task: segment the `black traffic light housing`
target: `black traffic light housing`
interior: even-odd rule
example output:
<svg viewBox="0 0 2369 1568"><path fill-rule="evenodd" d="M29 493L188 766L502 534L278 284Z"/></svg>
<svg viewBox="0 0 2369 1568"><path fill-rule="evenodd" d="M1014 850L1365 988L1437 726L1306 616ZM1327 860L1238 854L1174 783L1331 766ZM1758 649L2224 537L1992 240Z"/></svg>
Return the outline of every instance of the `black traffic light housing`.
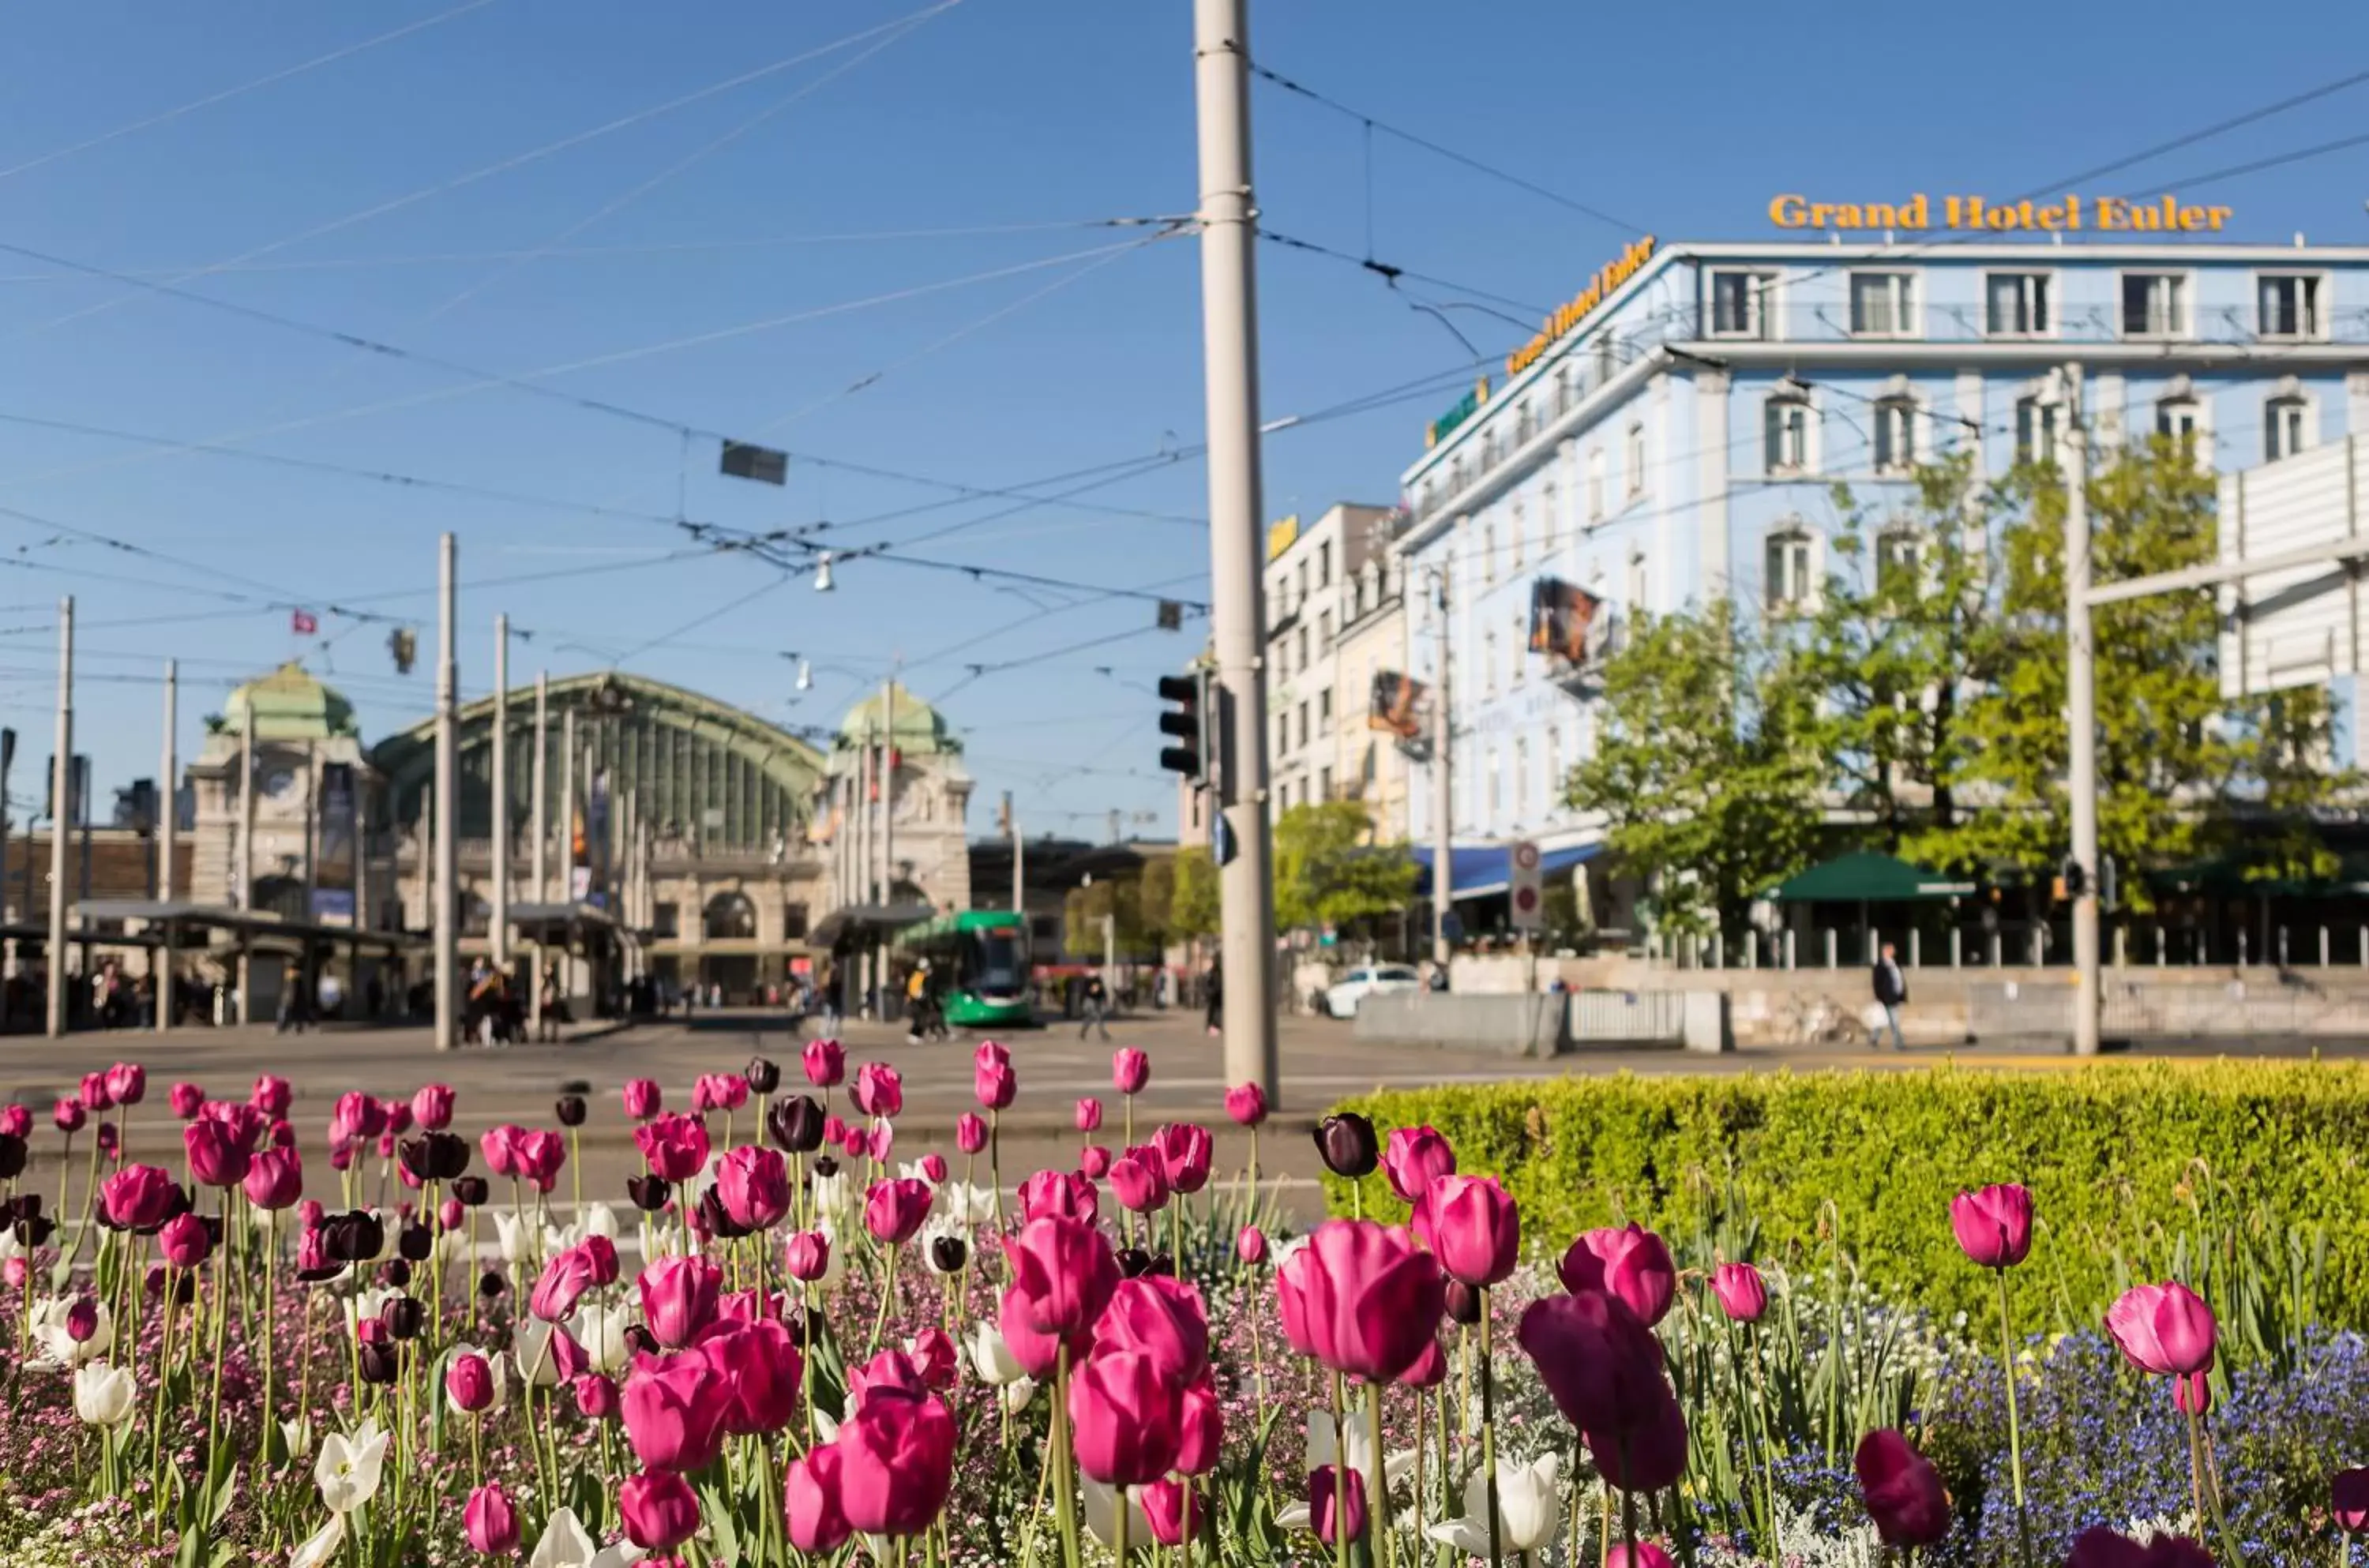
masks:
<svg viewBox="0 0 2369 1568"><path fill-rule="evenodd" d="M2068 855L2063 863L2061 876L2066 898L2068 901L2082 898L2088 891L2088 877L2086 869L2077 858Z"/></svg>
<svg viewBox="0 0 2369 1568"><path fill-rule="evenodd" d="M1162 748L1160 758L1162 769L1182 774L1197 785L1206 785L1215 781L1215 726L1210 709L1215 684L1207 670L1185 674L1162 675L1157 680L1157 692L1163 702L1173 705L1161 714L1158 727L1163 735L1176 738L1176 743Z"/></svg>

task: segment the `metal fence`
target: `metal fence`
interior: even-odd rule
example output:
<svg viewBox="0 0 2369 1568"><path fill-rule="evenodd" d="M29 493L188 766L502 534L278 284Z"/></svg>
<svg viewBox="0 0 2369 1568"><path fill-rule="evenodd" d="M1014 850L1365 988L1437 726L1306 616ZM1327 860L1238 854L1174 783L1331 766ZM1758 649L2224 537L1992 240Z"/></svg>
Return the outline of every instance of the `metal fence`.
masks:
<svg viewBox="0 0 2369 1568"><path fill-rule="evenodd" d="M2254 1035L2369 1036L2369 999L2353 990L2330 988L2295 971L2262 970L2259 978L2240 978L2218 986L2161 984L2107 973L2102 995L2101 1033L2109 1038L2204 1038ZM2029 1036L2066 1037L2072 1032L2075 990L2070 974L2039 982L1976 983L1968 989L1968 1032L1976 1039Z"/></svg>
<svg viewBox="0 0 2369 1568"><path fill-rule="evenodd" d="M1682 1043L1685 1032L1686 993L1672 991L1583 990L1572 994L1569 1015L1570 1035L1575 1043Z"/></svg>

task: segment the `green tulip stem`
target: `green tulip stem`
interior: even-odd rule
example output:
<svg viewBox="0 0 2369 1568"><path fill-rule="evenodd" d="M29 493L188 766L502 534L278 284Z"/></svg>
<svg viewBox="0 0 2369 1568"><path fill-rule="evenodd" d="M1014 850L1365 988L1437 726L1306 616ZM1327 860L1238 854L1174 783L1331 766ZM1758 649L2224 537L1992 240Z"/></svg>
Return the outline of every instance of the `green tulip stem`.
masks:
<svg viewBox="0 0 2369 1568"><path fill-rule="evenodd" d="M1482 1406L1482 1435L1491 1568L1500 1568L1502 1561L1502 1534L1494 1445L1494 1370L1492 1349L1492 1320L1488 1290L1484 1288L1478 1291L1480 1305L1480 1352Z"/></svg>
<svg viewBox="0 0 2369 1568"><path fill-rule="evenodd" d="M883 1336L890 1306L895 1295L898 1247L892 1245L887 1248L886 1273L879 1305L866 1354L867 1359L876 1353Z"/></svg>
<svg viewBox="0 0 2369 1568"><path fill-rule="evenodd" d="M1367 1390L1367 1405L1373 1434L1373 1466L1369 1516L1376 1544L1373 1560L1388 1564L1394 1555L1382 1420L1381 1383L1369 1380Z"/></svg>
<svg viewBox="0 0 2369 1568"><path fill-rule="evenodd" d="M2025 1499L2024 1476L2020 1455L2020 1421L2016 1385L2015 1348L2010 1322L2010 1305L2005 1266L1996 1269L1999 1299L2002 1347L2002 1363L2009 1430L2010 1463L2019 1536L2019 1561L2022 1568L2031 1568L2031 1545Z"/></svg>
<svg viewBox="0 0 2369 1568"><path fill-rule="evenodd" d="M1337 1368L1332 1372L1331 1386L1335 1440L1333 1471L1333 1545L1335 1568L1349 1568L1349 1534L1345 1528L1350 1467L1347 1462L1347 1420L1345 1402L1343 1376Z"/></svg>
<svg viewBox="0 0 2369 1568"><path fill-rule="evenodd" d="M1055 1473L1057 1519L1061 1537L1065 1568L1080 1568L1081 1558L1076 1511L1076 1488L1070 1441L1067 1394L1070 1379L1070 1352L1066 1340L1057 1350L1056 1382L1051 1413L1051 1438L1054 1459L1049 1470ZM1118 1500L1123 1510L1124 1496Z"/></svg>

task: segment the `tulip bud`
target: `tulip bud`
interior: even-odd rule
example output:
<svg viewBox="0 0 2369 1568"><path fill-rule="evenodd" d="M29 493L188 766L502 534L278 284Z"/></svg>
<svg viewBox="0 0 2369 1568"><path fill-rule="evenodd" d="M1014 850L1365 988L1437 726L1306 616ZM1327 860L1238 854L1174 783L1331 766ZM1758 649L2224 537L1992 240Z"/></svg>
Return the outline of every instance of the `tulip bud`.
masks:
<svg viewBox="0 0 2369 1568"><path fill-rule="evenodd" d="M359 1360L361 1378L365 1383L383 1386L394 1383L399 1376L400 1365L399 1354L391 1344L365 1343L359 1346Z"/></svg>
<svg viewBox="0 0 2369 1568"><path fill-rule="evenodd" d="M582 1126L588 1117L588 1105L584 1096L577 1094L562 1095L555 1104L555 1116L561 1126L571 1128Z"/></svg>
<svg viewBox="0 0 2369 1568"><path fill-rule="evenodd" d="M1091 1097L1078 1099L1075 1106L1074 1124L1076 1130L1082 1134L1090 1134L1099 1130L1103 1120L1103 1106L1099 1099Z"/></svg>
<svg viewBox="0 0 2369 1568"><path fill-rule="evenodd" d="M53 1107L53 1123L58 1130L70 1135L83 1127L86 1120L86 1113L82 1103L74 1097L58 1099Z"/></svg>
<svg viewBox="0 0 2369 1568"><path fill-rule="evenodd" d="M1079 1173L1090 1180L1099 1181L1108 1173L1113 1161L1112 1151L1104 1146L1095 1145L1087 1147L1081 1151Z"/></svg>
<svg viewBox="0 0 2369 1568"><path fill-rule="evenodd" d="M464 1536L473 1549L480 1554L497 1557L514 1557L522 1538L518 1514L498 1482L476 1487L470 1494L464 1511Z"/></svg>
<svg viewBox="0 0 2369 1568"><path fill-rule="evenodd" d="M1149 1081L1149 1062L1144 1051L1132 1047L1122 1047L1113 1054L1113 1086L1123 1093L1131 1095L1142 1092Z"/></svg>
<svg viewBox="0 0 2369 1568"><path fill-rule="evenodd" d="M956 1118L956 1135L958 1150L967 1154L976 1154L986 1149L989 1141L990 1128L985 1118L973 1112L966 1112Z"/></svg>
<svg viewBox="0 0 2369 1568"><path fill-rule="evenodd" d="M796 1154L810 1153L821 1146L825 1136L825 1116L820 1105L810 1095L799 1094L776 1102L767 1107L767 1129L773 1142L784 1151Z"/></svg>
<svg viewBox="0 0 2369 1568"><path fill-rule="evenodd" d="M1481 1289L1451 1276L1444 1284L1444 1298L1447 1315L1459 1324L1468 1327L1480 1323L1483 1308L1483 1298Z"/></svg>
<svg viewBox="0 0 2369 1568"><path fill-rule="evenodd" d="M498 1271L487 1270L481 1275L477 1287L478 1295L489 1301L500 1296L506 1288L506 1282Z"/></svg>
<svg viewBox="0 0 2369 1568"><path fill-rule="evenodd" d="M78 1297L68 1310L64 1326L69 1338L77 1345L88 1343L96 1334L97 1328L97 1302L88 1297Z"/></svg>
<svg viewBox="0 0 2369 1568"><path fill-rule="evenodd" d="M205 1098L202 1089L194 1083L176 1082L168 1092L168 1102L175 1117L186 1121L193 1118L198 1115Z"/></svg>
<svg viewBox="0 0 2369 1568"><path fill-rule="evenodd" d="M827 1178L836 1175L839 1170L838 1162L829 1155L822 1155L814 1162L812 1169L815 1175Z"/></svg>
<svg viewBox="0 0 2369 1568"><path fill-rule="evenodd" d="M460 1230L466 1223L466 1207L457 1197L447 1197L439 1207L438 1222L441 1229L446 1231Z"/></svg>
<svg viewBox="0 0 2369 1568"><path fill-rule="evenodd" d="M763 1057L751 1058L743 1072L750 1089L760 1094L770 1095L778 1088L781 1078L781 1070L778 1064Z"/></svg>
<svg viewBox="0 0 2369 1568"><path fill-rule="evenodd" d="M1238 1260L1244 1265L1256 1266L1265 1264L1269 1255L1269 1244L1264 1231L1256 1225L1244 1225L1237 1235L1236 1253Z"/></svg>
<svg viewBox="0 0 2369 1568"><path fill-rule="evenodd" d="M1265 1120L1268 1113L1268 1104L1263 1087L1255 1082L1234 1086L1226 1092L1225 1105L1229 1117L1238 1125L1248 1127L1256 1127Z"/></svg>
<svg viewBox="0 0 2369 1568"><path fill-rule="evenodd" d="M1352 1466L1323 1466L1310 1475L1310 1524L1321 1541L1329 1548L1340 1542L1364 1539L1367 1523L1367 1508L1363 1473Z"/></svg>
<svg viewBox="0 0 2369 1568"><path fill-rule="evenodd" d="M939 1274L951 1275L960 1271L965 1265L967 1251L966 1242L960 1235L948 1233L933 1238L930 1245L932 1265Z"/></svg>
<svg viewBox="0 0 2369 1568"><path fill-rule="evenodd" d="M398 1296L388 1299L381 1309L380 1317L395 1341L407 1341L417 1337L424 1325L424 1308L417 1297Z"/></svg>
<svg viewBox="0 0 2369 1568"><path fill-rule="evenodd" d="M407 1261L398 1257L385 1261L379 1268L379 1277L383 1285L396 1290L408 1289L414 1276L412 1266Z"/></svg>
<svg viewBox="0 0 2369 1568"><path fill-rule="evenodd" d="M919 1163L922 1173L933 1185L944 1185L948 1176L948 1165L942 1155L933 1151L924 1155Z"/></svg>
<svg viewBox="0 0 2369 1568"><path fill-rule="evenodd" d="M489 1185L486 1178L477 1176L464 1176L454 1180L452 1185L452 1196L463 1204L471 1207L483 1207L490 1196Z"/></svg>
<svg viewBox="0 0 2369 1568"><path fill-rule="evenodd" d="M1356 1113L1342 1113L1325 1116L1314 1130L1314 1139L1323 1162L1333 1174L1348 1179L1361 1179L1377 1169L1379 1154L1378 1139L1371 1122Z"/></svg>
<svg viewBox="0 0 2369 1568"><path fill-rule="evenodd" d="M671 1186L664 1178L654 1175L628 1176L625 1184L630 1196L635 1207L645 1212L655 1213L664 1208L671 1196Z"/></svg>
<svg viewBox="0 0 2369 1568"><path fill-rule="evenodd" d="M398 1233L397 1249L400 1259L413 1263L424 1263L432 1253L434 1236L424 1224L412 1223L404 1226Z"/></svg>
<svg viewBox="0 0 2369 1568"><path fill-rule="evenodd" d="M445 1386L449 1400L457 1408L466 1413L478 1413L489 1408L496 1395L490 1363L484 1356L474 1353L464 1353L453 1357L446 1371Z"/></svg>
<svg viewBox="0 0 2369 1568"><path fill-rule="evenodd" d="M785 1246L785 1265L791 1276L807 1284L819 1280L829 1272L830 1253L830 1240L823 1232L816 1230L799 1232L789 1237Z"/></svg>
<svg viewBox="0 0 2369 1568"><path fill-rule="evenodd" d="M617 1415L621 1405L620 1391L615 1381L607 1376L594 1372L579 1374L574 1381L573 1390L579 1414L595 1421L612 1419Z"/></svg>

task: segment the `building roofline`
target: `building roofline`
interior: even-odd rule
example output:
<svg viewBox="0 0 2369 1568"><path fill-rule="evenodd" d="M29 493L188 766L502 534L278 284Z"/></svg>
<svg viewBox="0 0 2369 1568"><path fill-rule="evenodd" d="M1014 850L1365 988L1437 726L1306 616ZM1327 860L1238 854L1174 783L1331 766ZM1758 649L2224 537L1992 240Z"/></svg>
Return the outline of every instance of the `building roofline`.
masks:
<svg viewBox="0 0 2369 1568"><path fill-rule="evenodd" d="M2305 258L2320 260L2369 262L2369 246L2305 246L2168 239L2150 242L2067 240L2063 243L1974 242L1945 239L1891 240L1857 243L1792 240L1672 242L1661 254L1671 258L1720 260L1768 257L1803 259L1820 258L1909 263L1933 258L2015 259L2087 256L2109 259L2158 259L2172 254L2215 260L2269 262Z"/></svg>

